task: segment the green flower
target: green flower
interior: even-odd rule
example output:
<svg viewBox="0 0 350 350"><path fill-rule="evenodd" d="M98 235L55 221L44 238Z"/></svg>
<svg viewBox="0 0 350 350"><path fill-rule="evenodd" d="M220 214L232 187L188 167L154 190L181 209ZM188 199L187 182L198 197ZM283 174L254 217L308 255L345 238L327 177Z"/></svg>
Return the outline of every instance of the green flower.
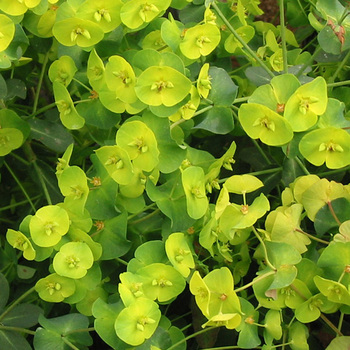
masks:
<svg viewBox="0 0 350 350"><path fill-rule="evenodd" d="M158 106L163 105L168 107L173 106L182 101L189 93L192 85L190 80L177 70L168 66L151 66L141 73L137 80L135 88L137 97L144 103L151 106Z"/></svg>
<svg viewBox="0 0 350 350"><path fill-rule="evenodd" d="M198 92L201 97L207 98L211 89L211 81L210 83L211 78L208 73L210 68L209 63L205 63L202 67L199 73L199 75L197 81L197 88Z"/></svg>
<svg viewBox="0 0 350 350"><path fill-rule="evenodd" d="M56 205L49 205L43 207L39 209L36 213L31 219L29 224L30 234L32 238L34 243L41 247L51 247L57 244L61 239L68 231L70 224L69 216L66 210Z"/></svg>
<svg viewBox="0 0 350 350"><path fill-rule="evenodd" d="M83 242L70 242L63 245L55 256L53 260L53 267L56 273L62 276L77 279L84 277L86 274L88 269L92 267L94 258L91 250L87 244Z"/></svg>
<svg viewBox="0 0 350 350"><path fill-rule="evenodd" d="M134 0L126 2L122 7L120 14L121 20L128 28L132 29L136 29L140 27L145 23L149 23L158 16L170 6L171 0Z"/></svg>
<svg viewBox="0 0 350 350"><path fill-rule="evenodd" d="M77 68L73 60L70 56L61 56L58 60L54 61L51 65L48 72L49 78L52 82L56 81L64 85L64 86L68 86L72 80L77 70Z"/></svg>
<svg viewBox="0 0 350 350"><path fill-rule="evenodd" d="M116 334L120 339L130 345L135 346L142 344L145 340L150 338L153 334L158 326L159 320L160 322L161 313L157 304L151 300L144 298L138 298L136 301L121 311L117 317L114 326Z"/></svg>
<svg viewBox="0 0 350 350"><path fill-rule="evenodd" d="M220 31L217 26L207 23L205 24L197 25L193 27L186 30L185 31L183 40L180 44L180 49L184 56L190 59L197 59L203 56L207 56L216 48L219 43L221 38Z"/></svg>
<svg viewBox="0 0 350 350"><path fill-rule="evenodd" d="M181 231L176 233L172 233L167 239L165 243L165 247L168 258L171 263L184 277L188 277L191 268L192 270L195 266L194 260L189 246L187 242L183 233Z"/></svg>
<svg viewBox="0 0 350 350"><path fill-rule="evenodd" d="M13 22L10 18L3 14L0 14L0 52L6 50L13 38L15 33L15 26Z"/></svg>
<svg viewBox="0 0 350 350"><path fill-rule="evenodd" d="M341 168L350 164L350 136L348 132L340 128L328 127L327 128L317 129L310 132L303 136L299 144L299 149L302 155L311 163L317 166L321 166L324 162L328 168L333 169Z"/></svg>
<svg viewBox="0 0 350 350"><path fill-rule="evenodd" d="M8 154L13 150L18 148L22 145L23 141L23 133L19 130L15 128L1 128L0 131L0 157Z"/></svg>
<svg viewBox="0 0 350 350"><path fill-rule="evenodd" d="M28 8L33 8L40 4L41 0L26 0L16 1L0 0L0 10L12 16L18 16L22 15L27 12Z"/></svg>
<svg viewBox="0 0 350 350"><path fill-rule="evenodd" d="M9 244L13 247L22 251L23 251L23 255L25 259L30 260L34 260L36 255L36 253L30 241L24 234L19 231L16 231L12 229L8 229L6 234L6 238Z"/></svg>
<svg viewBox="0 0 350 350"><path fill-rule="evenodd" d="M74 294L76 287L74 280L66 277L63 277L55 273L41 279L36 283L35 288L39 295L42 300L49 302L61 302L66 298Z"/></svg>
<svg viewBox="0 0 350 350"><path fill-rule="evenodd" d="M62 20L55 23L52 29L53 34L60 44L67 46L72 46L77 45L84 48L93 46L102 40L104 36L104 33L101 27L97 24L91 21L78 18L69 18Z"/></svg>

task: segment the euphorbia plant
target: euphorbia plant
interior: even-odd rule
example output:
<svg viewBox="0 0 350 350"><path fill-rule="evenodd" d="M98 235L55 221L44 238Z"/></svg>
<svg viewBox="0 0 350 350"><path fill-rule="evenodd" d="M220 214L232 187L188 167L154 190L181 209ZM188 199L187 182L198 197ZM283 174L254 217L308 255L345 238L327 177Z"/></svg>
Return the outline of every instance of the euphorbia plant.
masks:
<svg viewBox="0 0 350 350"><path fill-rule="evenodd" d="M241 0L153 0L28 0L11 2L0 0L0 138L1 200L0 283L0 349L77 349L100 348L154 350L261 348L266 349L336 349L349 347L350 276L349 97L349 3L342 0L276 1L278 22L264 21L261 1Z"/></svg>

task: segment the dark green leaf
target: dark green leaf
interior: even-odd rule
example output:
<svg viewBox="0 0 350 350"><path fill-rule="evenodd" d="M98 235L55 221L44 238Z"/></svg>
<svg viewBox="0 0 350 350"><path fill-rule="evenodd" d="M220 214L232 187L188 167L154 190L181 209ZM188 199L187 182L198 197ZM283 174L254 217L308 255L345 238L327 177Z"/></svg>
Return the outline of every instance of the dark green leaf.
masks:
<svg viewBox="0 0 350 350"><path fill-rule="evenodd" d="M54 151L61 153L64 152L69 145L74 142L73 138L61 124L50 122L45 120L33 119L29 121L31 127L32 135L33 138L42 142L46 146Z"/></svg>
<svg viewBox="0 0 350 350"><path fill-rule="evenodd" d="M25 328L29 328L37 324L39 315L43 313L43 310L39 306L32 304L20 304L13 309L2 319L2 323L7 326L11 326Z"/></svg>
<svg viewBox="0 0 350 350"><path fill-rule="evenodd" d="M1 272L0 274L0 310L2 310L6 304L8 300L9 296L9 285L6 278L5 277Z"/></svg>
<svg viewBox="0 0 350 350"><path fill-rule="evenodd" d="M27 94L27 89L25 84L22 80L16 79L8 79L7 82L7 86L8 92L6 98L7 100L11 99L15 97L18 97L22 99L25 99Z"/></svg>
<svg viewBox="0 0 350 350"><path fill-rule="evenodd" d="M285 185L286 186L287 186L291 183L298 177L305 174L304 173L302 169L301 170L299 163L294 159L296 158L285 158L283 164L283 166L282 179Z"/></svg>
<svg viewBox="0 0 350 350"><path fill-rule="evenodd" d="M245 72L246 75L250 82L257 86L258 86L270 83L271 78L269 74L261 67L248 67Z"/></svg>
<svg viewBox="0 0 350 350"><path fill-rule="evenodd" d="M8 91L7 90L7 85L5 80L1 74L0 75L0 99L5 99L7 95Z"/></svg>
<svg viewBox="0 0 350 350"><path fill-rule="evenodd" d="M32 350L31 346L29 344L25 338L23 336L16 332L8 331L1 331L0 329L0 349L9 350ZM48 350L48 348L45 348L45 350Z"/></svg>

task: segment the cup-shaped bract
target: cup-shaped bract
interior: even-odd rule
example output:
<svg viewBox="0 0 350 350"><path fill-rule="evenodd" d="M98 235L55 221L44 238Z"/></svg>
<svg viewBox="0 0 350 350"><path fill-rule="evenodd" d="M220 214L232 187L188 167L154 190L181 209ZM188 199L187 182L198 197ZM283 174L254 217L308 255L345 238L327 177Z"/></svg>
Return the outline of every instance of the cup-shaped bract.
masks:
<svg viewBox="0 0 350 350"><path fill-rule="evenodd" d="M270 84L265 84L258 87L252 94L249 98L248 103L256 103L264 105L274 111L278 113L283 113L285 108L285 104L294 92L300 87L300 83L298 79L294 75L290 74L282 74L275 77L271 79Z"/></svg>
<svg viewBox="0 0 350 350"><path fill-rule="evenodd" d="M145 340L150 338L153 334L158 326L161 317L161 313L158 306L154 301L144 298L138 298L136 301L121 311L117 317L114 326L117 336L123 341L130 345L135 346L142 344Z"/></svg>
<svg viewBox="0 0 350 350"><path fill-rule="evenodd" d="M132 103L136 101L137 97L135 91L135 85L136 81L135 74L131 65L121 56L114 55L109 57L105 70L106 82L107 86L110 90L115 92L117 98L126 103Z"/></svg>
<svg viewBox="0 0 350 350"><path fill-rule="evenodd" d="M28 9L36 7L42 1L40 0L28 0L16 1L0 0L0 10L12 16L18 16L22 15L27 12Z"/></svg>
<svg viewBox="0 0 350 350"><path fill-rule="evenodd" d="M19 130L15 128L2 128L4 129L0 129L0 157L8 154L13 150L18 148L22 145L23 141L23 133Z"/></svg>
<svg viewBox="0 0 350 350"><path fill-rule="evenodd" d="M208 199L206 195L205 186L205 176L204 172L202 168L197 166L191 166L182 171L182 182L185 194L186 195L187 211L190 217L194 219L198 219L204 216L207 211L209 203Z"/></svg>
<svg viewBox="0 0 350 350"><path fill-rule="evenodd" d="M22 251L23 253L24 258L28 260L34 260L36 255L36 253L29 239L22 232L13 230L14 229L8 229L6 234L6 238L9 244L13 247L17 249Z"/></svg>
<svg viewBox="0 0 350 350"><path fill-rule="evenodd" d="M34 243L40 247L51 247L57 244L61 240L62 236L66 234L69 230L70 222L68 214L66 210L56 205L47 205L39 209L31 219L29 224L30 234Z"/></svg>
<svg viewBox="0 0 350 350"><path fill-rule="evenodd" d="M147 178L141 170L137 168L134 168L132 177L130 178L130 182L126 185L120 185L119 188L120 192L124 197L129 198L136 198L140 196L141 196L145 189L145 185L147 180Z"/></svg>
<svg viewBox="0 0 350 350"><path fill-rule="evenodd" d="M45 301L50 302L57 302L57 303L62 301L66 298L74 294L76 287L75 282L73 279L61 276L55 273L53 273L46 277L39 280L38 281L35 286L35 289L38 293L40 298Z"/></svg>
<svg viewBox="0 0 350 350"><path fill-rule="evenodd" d="M314 278L314 281L317 287L324 296L326 296L329 301L337 303L344 304L350 306L350 294L347 288L341 283L331 280L320 277L320 276L316 275Z"/></svg>
<svg viewBox="0 0 350 350"><path fill-rule="evenodd" d="M286 119L267 107L256 103L248 103L241 106L238 114L240 122L245 132L253 139L259 139L264 143L271 146L281 146L291 141L293 137L293 131L291 126Z"/></svg>
<svg viewBox="0 0 350 350"><path fill-rule="evenodd" d="M227 206L220 217L219 225L223 231L228 232L234 229L242 229L250 227L270 209L270 205L268 199L262 192L259 197L255 198L252 204L244 204L240 205L233 203Z"/></svg>
<svg viewBox="0 0 350 350"><path fill-rule="evenodd" d="M128 28L132 29L136 29L147 23L151 22L154 19L160 15L170 6L171 0L134 0L125 2L121 9L120 14L121 20Z"/></svg>
<svg viewBox="0 0 350 350"><path fill-rule="evenodd" d="M0 14L0 52L6 50L13 38L15 33L15 25L11 19L7 16L3 14Z"/></svg>
<svg viewBox="0 0 350 350"><path fill-rule="evenodd" d="M307 130L316 124L319 115L323 114L326 110L328 101L327 94L327 85L325 80L323 77L319 76L312 81L299 87L288 100L285 106L284 116L288 121L292 127L293 131L299 132Z"/></svg>
<svg viewBox="0 0 350 350"><path fill-rule="evenodd" d="M66 197L80 203L81 201L82 206L85 204L89 189L85 172L81 168L77 166L70 166L63 170L58 179L58 185L60 189L62 194Z"/></svg>
<svg viewBox="0 0 350 350"><path fill-rule="evenodd" d="M146 124L137 120L124 123L117 132L116 137L116 143L127 152L135 167L145 171L152 171L157 165L159 161L159 151L157 145L157 141L153 132Z"/></svg>
<svg viewBox="0 0 350 350"><path fill-rule="evenodd" d="M263 182L255 176L247 174L242 174L244 175L234 175L230 177L225 181L224 185L230 193L240 194L249 193L254 191L264 186Z"/></svg>
<svg viewBox="0 0 350 350"><path fill-rule="evenodd" d="M184 36L182 41L179 46L181 51L183 55L190 59L197 59L202 56L206 56L210 54L217 46L220 42L221 36L219 28L215 25L208 23L204 24L200 24L185 30Z"/></svg>
<svg viewBox="0 0 350 350"><path fill-rule="evenodd" d="M98 92L106 85L105 76L105 68L104 64L102 60L98 55L95 49L94 49L92 50L91 50L87 64L87 71L86 73L90 84L93 89Z"/></svg>
<svg viewBox="0 0 350 350"><path fill-rule="evenodd" d="M60 118L62 123L66 128L71 129L79 129L83 127L85 123L85 119L81 116L80 116L76 110L70 94L67 89L62 83L55 81L53 83L53 87L54 95L57 107L60 113Z"/></svg>
<svg viewBox="0 0 350 350"><path fill-rule="evenodd" d="M67 148L61 158L58 158L57 164L56 167L56 171L55 173L57 177L58 178L65 169L69 167L69 163L73 150L74 145L72 142Z"/></svg>
<svg viewBox="0 0 350 350"><path fill-rule="evenodd" d="M270 309L266 314L265 319L265 328L264 335L267 334L270 336L274 339L280 339L282 336L283 331L281 325L281 313L277 310Z"/></svg>
<svg viewBox="0 0 350 350"><path fill-rule="evenodd" d="M230 34L225 41L224 46L227 52L231 53L235 53L238 54L242 52L243 45L239 42L233 34ZM255 32L254 27L253 27L249 25L245 25L236 29L237 34L242 38L245 43L247 43L253 39Z"/></svg>
<svg viewBox="0 0 350 350"><path fill-rule="evenodd" d="M128 152L119 146L115 145L113 146L104 146L95 151L97 156L100 161L104 166L111 178L118 183L122 185L126 185L130 183L132 179L133 175L133 169Z"/></svg>
<svg viewBox="0 0 350 350"><path fill-rule="evenodd" d="M180 102L189 94L192 85L190 80L184 75L174 68L167 66L151 66L142 72L137 79L135 89L137 97L144 103L151 106L158 106L163 105L168 107L173 106Z"/></svg>
<svg viewBox="0 0 350 350"><path fill-rule="evenodd" d="M209 67L210 69L209 63L205 63L201 68L201 69L198 76L197 83L197 90L201 98L202 97L207 98L211 89L211 78L209 75Z"/></svg>
<svg viewBox="0 0 350 350"><path fill-rule="evenodd" d="M242 319L241 315L237 313L218 313L218 314L211 317L210 318L207 322L202 325L202 329L208 326L224 326L228 329L233 329L237 328L240 324Z"/></svg>
<svg viewBox="0 0 350 350"><path fill-rule="evenodd" d="M181 232L177 232L171 234L167 239L165 243L165 247L168 258L171 263L184 277L188 277L190 273L190 269L193 269L195 266L194 260L189 246L183 233Z"/></svg>
<svg viewBox="0 0 350 350"><path fill-rule="evenodd" d="M119 278L121 282L118 286L118 290L123 303L126 307L133 303L136 299L141 297L145 297L143 290L144 279L141 275L130 272L125 272L121 274L120 273Z"/></svg>
<svg viewBox="0 0 350 350"><path fill-rule="evenodd" d="M184 278L174 267L160 263L153 263L139 269L137 272L141 277L145 279L145 283L143 285L143 290L146 297L152 300L157 300L162 303L170 302L182 292L186 286L186 282Z"/></svg>
<svg viewBox="0 0 350 350"><path fill-rule="evenodd" d="M195 86L192 86L190 90L190 100L179 109L176 113L169 117L169 119L173 122L175 122L181 119L189 120L193 117L200 103L200 97L197 90Z"/></svg>
<svg viewBox="0 0 350 350"><path fill-rule="evenodd" d="M195 271L192 276L190 281L189 286L191 292L195 297L196 303L198 307L199 307L205 317L209 318L209 303L210 291L208 287L203 280L198 271Z"/></svg>
<svg viewBox="0 0 350 350"><path fill-rule="evenodd" d="M49 78L52 82L56 81L64 85L64 86L68 86L72 80L74 76L77 71L77 68L74 61L73 60L70 56L64 55L66 56L61 56L59 59L54 61L51 65L48 72Z"/></svg>
<svg viewBox="0 0 350 350"><path fill-rule="evenodd" d="M207 286L210 292L209 305L208 304L209 315L208 319L220 313L237 313L237 317L241 312L241 307L240 302L238 297L234 291L234 283L232 274L230 270L226 267L221 267L223 268L213 270L203 278L203 281Z"/></svg>
<svg viewBox="0 0 350 350"><path fill-rule="evenodd" d="M120 16L120 10L124 3L120 0L85 0L79 7L76 13L77 17L91 21L99 25L102 30L106 33L111 31L120 25L121 21Z"/></svg>
<svg viewBox="0 0 350 350"><path fill-rule="evenodd" d="M73 46L77 45L83 48L87 48L95 45L102 40L104 36L104 32L101 27L97 24L91 21L79 18L67 18L62 20L55 23L52 29L53 34L60 44L67 46Z"/></svg>
<svg viewBox="0 0 350 350"><path fill-rule="evenodd" d="M61 276L68 277L74 279L79 279L85 276L88 270L92 267L94 258L91 250L88 245L84 242L69 242L64 244L56 254L53 260L53 267L56 273Z"/></svg>
<svg viewBox="0 0 350 350"><path fill-rule="evenodd" d="M299 144L299 149L302 155L311 163L317 166L321 166L324 162L328 168L333 169L341 168L350 164L350 134L344 129L332 127L328 127L326 128L318 129L311 131L305 135L304 135Z"/></svg>

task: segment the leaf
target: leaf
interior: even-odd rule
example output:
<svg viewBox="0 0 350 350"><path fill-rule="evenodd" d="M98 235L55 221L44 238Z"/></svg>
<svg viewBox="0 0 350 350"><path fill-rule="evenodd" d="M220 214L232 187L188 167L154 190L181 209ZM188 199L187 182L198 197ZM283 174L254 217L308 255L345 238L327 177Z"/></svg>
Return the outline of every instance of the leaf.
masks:
<svg viewBox="0 0 350 350"><path fill-rule="evenodd" d="M1 272L0 274L0 310L2 310L5 306L7 303L9 296L9 285L6 278L5 277Z"/></svg>
<svg viewBox="0 0 350 350"><path fill-rule="evenodd" d="M233 114L230 108L221 106L215 106L207 112L203 114L196 118L196 124L192 129L200 129L207 130L213 133L217 134L221 134L223 135L228 133L233 130L234 126Z"/></svg>
<svg viewBox="0 0 350 350"><path fill-rule="evenodd" d="M32 348L24 337L19 334L20 333L9 331L1 331L0 329L0 347L1 349L12 350L32 350ZM49 350L49 348L45 348L45 350ZM44 350L44 348L41 349Z"/></svg>
<svg viewBox="0 0 350 350"><path fill-rule="evenodd" d="M65 151L68 146L74 142L72 135L69 133L67 131L62 125L45 120L37 119L32 119L28 121L31 128L32 137L35 139L40 141L46 146L52 150L60 153Z"/></svg>
<svg viewBox="0 0 350 350"><path fill-rule="evenodd" d="M210 100L214 103L214 105L230 107L235 99L237 95L238 89L237 85L234 83L228 74L227 71L222 68L214 67L210 67L209 72L211 87L208 98Z"/></svg>
<svg viewBox="0 0 350 350"><path fill-rule="evenodd" d="M271 79L271 76L261 67L249 67L245 70L245 74L247 77L254 85L258 86L270 83Z"/></svg>
<svg viewBox="0 0 350 350"><path fill-rule="evenodd" d="M2 323L7 326L17 327L24 328L30 328L38 323L39 315L43 314L43 310L39 306L32 304L19 304L13 309L2 319Z"/></svg>
<svg viewBox="0 0 350 350"><path fill-rule="evenodd" d="M346 221L350 216L350 201L345 198L339 198L330 202L330 206L332 207L333 215L328 204L325 204L316 214L314 222L314 226L318 236L323 236L326 232L330 233L335 231L339 226L339 222L335 220L334 213L340 222Z"/></svg>
<svg viewBox="0 0 350 350"><path fill-rule="evenodd" d="M5 100L9 100L15 98L13 97L18 97L22 99L25 99L27 94L27 88L25 84L22 80L18 79L9 79L6 81L7 85L8 92Z"/></svg>
<svg viewBox="0 0 350 350"><path fill-rule="evenodd" d="M341 336L333 339L329 345L327 346L326 350L334 350L345 349L350 347L350 336Z"/></svg>
<svg viewBox="0 0 350 350"><path fill-rule="evenodd" d="M2 75L1 73L0 75L0 99L5 99L7 95L8 91L7 90L7 85L5 80Z"/></svg>
<svg viewBox="0 0 350 350"><path fill-rule="evenodd" d="M94 240L102 245L102 253L101 260L107 260L114 259L118 257L122 256L128 252L131 246L131 242L126 238L127 229L127 213L125 212L121 214L103 222L103 228L95 233Z"/></svg>

